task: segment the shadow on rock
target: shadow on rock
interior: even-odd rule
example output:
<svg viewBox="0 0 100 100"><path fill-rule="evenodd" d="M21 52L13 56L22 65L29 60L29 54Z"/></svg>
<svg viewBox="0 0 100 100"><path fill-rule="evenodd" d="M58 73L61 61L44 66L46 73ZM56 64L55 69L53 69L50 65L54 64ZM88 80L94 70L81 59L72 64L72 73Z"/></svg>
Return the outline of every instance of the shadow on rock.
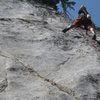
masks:
<svg viewBox="0 0 100 100"><path fill-rule="evenodd" d="M79 91L77 92L79 92L81 96L80 95L81 99L82 100L99 100L100 98L100 91L99 86L100 88L99 84L100 86L100 74L92 74L94 75L90 74L89 75L81 77L81 79L80 79L78 84L79 84L75 89Z"/></svg>
<svg viewBox="0 0 100 100"><path fill-rule="evenodd" d="M57 36L53 38L54 45L61 49L61 50L66 51L73 49L72 48L72 44L74 43L71 39L67 39L66 37L62 35L63 36Z"/></svg>

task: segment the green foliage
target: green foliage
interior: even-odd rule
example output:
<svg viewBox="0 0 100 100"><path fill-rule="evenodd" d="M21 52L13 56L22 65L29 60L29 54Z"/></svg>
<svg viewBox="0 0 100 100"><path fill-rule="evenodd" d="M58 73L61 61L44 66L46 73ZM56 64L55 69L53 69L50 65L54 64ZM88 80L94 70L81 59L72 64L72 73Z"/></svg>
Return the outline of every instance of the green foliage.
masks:
<svg viewBox="0 0 100 100"><path fill-rule="evenodd" d="M76 2L69 0L61 0L63 10L65 17L68 17L69 13L68 14L67 8L73 9L74 11L74 7L73 7L76 3Z"/></svg>
<svg viewBox="0 0 100 100"><path fill-rule="evenodd" d="M75 10L74 9L74 4L75 6L76 2L72 0L27 0L27 1L32 3L32 1L34 1L38 3L45 4L47 6L49 6L55 9L56 11L57 9L57 5L60 1L61 2L63 10L63 13L65 17L68 17L69 13L67 9L67 8ZM24 0L22 0L22 1L23 1Z"/></svg>
<svg viewBox="0 0 100 100"><path fill-rule="evenodd" d="M59 3L60 0L26 0L29 1L34 1L42 4L46 4L46 5L51 7L55 9L56 11L57 9L56 4Z"/></svg>

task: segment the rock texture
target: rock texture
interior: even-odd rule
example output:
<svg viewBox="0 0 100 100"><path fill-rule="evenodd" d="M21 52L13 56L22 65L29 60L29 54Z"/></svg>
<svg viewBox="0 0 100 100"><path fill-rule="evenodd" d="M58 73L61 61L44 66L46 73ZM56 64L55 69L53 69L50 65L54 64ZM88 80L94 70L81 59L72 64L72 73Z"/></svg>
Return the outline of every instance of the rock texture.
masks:
<svg viewBox="0 0 100 100"><path fill-rule="evenodd" d="M0 100L99 100L100 98L100 52L97 52L91 45L91 43L89 43L75 30L71 30L65 34L62 33L61 30L68 25L61 16L56 15L54 10L49 7L44 6L46 5L36 4L34 1L31 3L25 1L15 0L0 0Z"/></svg>

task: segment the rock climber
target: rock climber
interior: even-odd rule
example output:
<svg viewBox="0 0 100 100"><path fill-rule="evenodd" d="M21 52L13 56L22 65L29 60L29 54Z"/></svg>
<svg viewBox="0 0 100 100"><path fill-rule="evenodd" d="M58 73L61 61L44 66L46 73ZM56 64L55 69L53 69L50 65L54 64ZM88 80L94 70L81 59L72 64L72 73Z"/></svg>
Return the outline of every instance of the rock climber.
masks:
<svg viewBox="0 0 100 100"><path fill-rule="evenodd" d="M78 13L78 18L75 19L71 25L61 31L64 32L64 33L73 28L78 28L76 27L84 28L86 31L86 35L88 30L89 31L93 33L93 35L92 39L95 40L96 40L96 37L95 26L91 19L91 17L86 8L84 5L81 5L79 10Z"/></svg>

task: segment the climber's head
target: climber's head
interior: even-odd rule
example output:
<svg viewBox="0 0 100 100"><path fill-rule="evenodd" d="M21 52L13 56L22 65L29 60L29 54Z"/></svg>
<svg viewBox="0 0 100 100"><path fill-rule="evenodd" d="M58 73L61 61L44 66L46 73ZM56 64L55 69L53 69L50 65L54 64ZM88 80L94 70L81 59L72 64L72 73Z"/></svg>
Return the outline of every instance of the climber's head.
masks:
<svg viewBox="0 0 100 100"><path fill-rule="evenodd" d="M80 9L84 9L85 7L86 6L82 5L81 4Z"/></svg>

